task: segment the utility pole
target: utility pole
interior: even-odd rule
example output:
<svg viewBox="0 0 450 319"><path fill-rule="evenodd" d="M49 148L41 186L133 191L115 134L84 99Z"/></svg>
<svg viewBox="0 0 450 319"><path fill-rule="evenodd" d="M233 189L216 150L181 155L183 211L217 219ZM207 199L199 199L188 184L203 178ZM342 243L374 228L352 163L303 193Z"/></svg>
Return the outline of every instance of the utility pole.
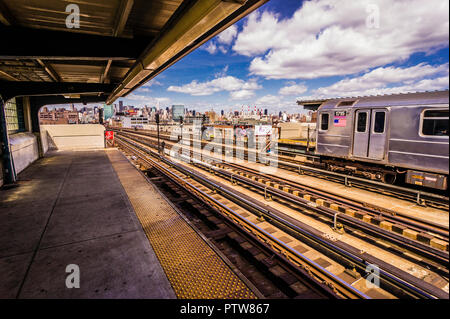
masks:
<svg viewBox="0 0 450 319"><path fill-rule="evenodd" d="M203 140L204 138L204 132L206 129L205 125L206 119L206 115L204 114L202 115L201 130L201 136L200 140Z"/></svg>
<svg viewBox="0 0 450 319"><path fill-rule="evenodd" d="M155 118L157 126L157 132L158 148L158 154L160 154L160 133L159 126L160 120L159 113L156 113L155 116Z"/></svg>
<svg viewBox="0 0 450 319"><path fill-rule="evenodd" d="M13 161L12 155L10 149L8 134L6 119L5 108L5 103L0 95L0 143L1 151L0 149L1 159L3 162L2 168L3 172L0 172L3 174L4 182L3 180L4 185L13 184L16 182L16 176Z"/></svg>
<svg viewBox="0 0 450 319"><path fill-rule="evenodd" d="M183 116L180 116L180 122L181 136L181 140L183 137Z"/></svg>

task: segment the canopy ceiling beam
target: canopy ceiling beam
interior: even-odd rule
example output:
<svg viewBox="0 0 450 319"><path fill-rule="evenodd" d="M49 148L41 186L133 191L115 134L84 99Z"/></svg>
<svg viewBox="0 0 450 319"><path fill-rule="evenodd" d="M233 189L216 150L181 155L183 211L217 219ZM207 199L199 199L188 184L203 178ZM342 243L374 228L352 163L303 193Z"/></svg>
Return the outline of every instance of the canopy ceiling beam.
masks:
<svg viewBox="0 0 450 319"><path fill-rule="evenodd" d="M0 93L4 100L19 96L35 96L58 95L62 95L70 97L81 97L81 95L98 94L98 93L107 94L111 93L114 87L114 84L86 83L52 82L39 82L17 81L12 82L10 81L0 81Z"/></svg>
<svg viewBox="0 0 450 319"><path fill-rule="evenodd" d="M114 28L113 31L113 37L121 36L125 28L127 22L129 18L134 2L134 0L122 0L118 10ZM109 79L108 75L111 68L112 61L110 58L107 62L100 79L100 83L109 83Z"/></svg>
<svg viewBox="0 0 450 319"><path fill-rule="evenodd" d="M93 35L81 33L54 31L39 29L8 27L3 27L0 27L0 38L5 45L0 46L0 59L5 60L28 59L53 60L123 60L136 59L152 39L133 39Z"/></svg>

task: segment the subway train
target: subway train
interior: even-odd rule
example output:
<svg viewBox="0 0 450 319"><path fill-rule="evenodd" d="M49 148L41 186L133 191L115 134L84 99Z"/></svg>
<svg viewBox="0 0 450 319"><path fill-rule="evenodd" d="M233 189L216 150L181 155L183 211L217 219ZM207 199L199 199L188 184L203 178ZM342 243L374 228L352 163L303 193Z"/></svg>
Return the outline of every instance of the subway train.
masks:
<svg viewBox="0 0 450 319"><path fill-rule="evenodd" d="M449 90L441 91L332 99L320 100L298 101L297 103L310 109L315 106L317 110L316 144L315 155L320 156L320 162L330 170L364 177L392 184L397 181L446 191L449 171Z"/></svg>

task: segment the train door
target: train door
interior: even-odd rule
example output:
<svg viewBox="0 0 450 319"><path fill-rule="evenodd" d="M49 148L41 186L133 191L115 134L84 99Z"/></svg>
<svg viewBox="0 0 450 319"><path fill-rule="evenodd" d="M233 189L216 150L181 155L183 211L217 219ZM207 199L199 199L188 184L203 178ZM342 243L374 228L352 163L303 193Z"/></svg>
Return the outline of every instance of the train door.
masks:
<svg viewBox="0 0 450 319"><path fill-rule="evenodd" d="M387 111L384 109L365 109L356 111L353 144L353 156L357 157L366 158L377 160L380 160L384 158L386 143L386 117Z"/></svg>
<svg viewBox="0 0 450 319"><path fill-rule="evenodd" d="M386 146L386 127L387 111L384 109L372 109L371 124L371 130L369 144L369 151L368 155L369 159L382 160L384 157Z"/></svg>
<svg viewBox="0 0 450 319"><path fill-rule="evenodd" d="M369 139L370 129L369 125L370 121L370 114L371 110L357 110L355 118L356 118L355 123L353 143L353 156L358 157L368 157Z"/></svg>

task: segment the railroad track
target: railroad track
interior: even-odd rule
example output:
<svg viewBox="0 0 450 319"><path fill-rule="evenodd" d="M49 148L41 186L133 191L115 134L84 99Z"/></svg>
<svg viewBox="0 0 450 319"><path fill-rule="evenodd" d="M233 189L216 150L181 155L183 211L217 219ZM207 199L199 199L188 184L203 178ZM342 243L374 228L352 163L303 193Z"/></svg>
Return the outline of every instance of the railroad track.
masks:
<svg viewBox="0 0 450 319"><path fill-rule="evenodd" d="M217 166L234 168L234 172L214 169L216 173L230 180L238 181L250 187L257 188L267 197L274 196L290 202L319 216L324 216L333 223L332 227L339 231L349 231L361 238L374 244L434 270L448 277L448 269L447 264L449 259L448 250L448 228L398 214L375 206L367 207L360 203L341 198L331 194L287 180L263 174L241 165L219 162L217 158L202 154L203 158L207 158ZM155 143L149 143L148 138L142 139L135 135L128 137L152 147L157 147ZM200 154L195 154L191 151L190 158L199 158ZM359 230L364 233L357 232L353 230ZM416 255L411 255L412 251Z"/></svg>
<svg viewBox="0 0 450 319"><path fill-rule="evenodd" d="M337 240L332 240L325 238L316 230L311 227L251 198L239 194L229 187L210 180L203 175L188 168L184 165L170 160L150 150L148 146L125 137L118 136L117 141L120 147L125 148L144 160L149 161L151 165L209 205L214 207L230 220L256 239L262 242L299 269L303 269L310 279L320 286L324 284L338 297L347 298L367 298L368 296L353 286L307 257L287 243L294 241L306 245L317 253L321 253L329 260L338 261L342 271L340 275L351 273L355 275L353 284L367 275L366 268L369 264L377 264L380 268L380 276L381 290L384 296L422 298L448 298L448 294L442 290L392 266L368 254ZM275 232L259 226L260 223L270 223L271 229L276 228Z"/></svg>
<svg viewBox="0 0 450 319"><path fill-rule="evenodd" d="M371 180L339 173L333 172L323 169L306 165L304 162L297 161L286 156L280 159L273 156L270 160L278 165L278 167L304 175L307 175L343 184L349 187L357 187L381 194L414 202L422 206L427 206L444 210L449 210L449 197L443 195L401 186L387 184ZM117 132L136 134L156 138L158 134L150 132L137 131L129 129L119 128L111 128ZM174 142L168 135L160 134L160 138L164 140ZM249 151L247 148L244 152L244 159L247 159L249 153L258 153L255 151ZM214 142L201 141L201 147ZM222 143L221 147L226 147ZM255 160L259 157L254 156Z"/></svg>
<svg viewBox="0 0 450 319"><path fill-rule="evenodd" d="M252 177L265 179L265 182L269 181L277 183L282 186L294 187L303 191L303 195L308 195L331 201L328 206L332 206L332 204L337 204L342 207L338 209L335 209L345 213L345 209L351 209L363 211L367 214L370 214L372 218L380 217L394 224L398 224L403 226L410 227L416 231L428 233L436 233L444 239L448 241L449 233L449 227L445 226L415 217L409 215L405 215L395 211L386 209L378 206L361 201L354 200L328 193L316 187L314 187L270 174L263 174L258 170L250 168L245 166L232 163L220 163L222 165L251 176Z"/></svg>
<svg viewBox="0 0 450 319"><path fill-rule="evenodd" d="M197 233L209 243L211 248L236 272L243 275L239 276L250 288L258 298L281 299L287 298L306 299L315 299L330 298L304 281L297 271L279 259L270 251L251 238L242 233L240 229L214 209L208 206L181 187L173 182L150 165L138 159L134 160L130 156L130 161L141 169L153 185L167 198L171 205L175 206L180 215Z"/></svg>
<svg viewBox="0 0 450 319"><path fill-rule="evenodd" d="M349 175L342 174L314 167L304 165L304 163L285 157L284 156L282 161L275 159L279 166L287 170L296 172L303 175L308 175L341 183L350 187L356 187L368 190L374 192L414 202L422 206L427 206L444 210L449 210L449 197L438 194L401 186L393 185L371 180Z"/></svg>
<svg viewBox="0 0 450 319"><path fill-rule="evenodd" d="M264 242L284 255L288 256L296 262L304 272L304 275L308 274L318 287L323 289L323 293L327 293L331 296L346 298L367 298L366 296L350 286L310 260L306 258L302 258L298 256L285 244L274 237L268 232L261 229L246 219L240 214L250 214L245 208L237 209L233 209L223 204L224 199L220 200L211 196L205 188L194 178L177 164L162 158L159 161L151 158L152 153L136 144L124 142L119 139L118 144L122 147L127 149L133 154L149 164L171 180L205 203L219 211L224 216L242 229L245 229L248 234Z"/></svg>

